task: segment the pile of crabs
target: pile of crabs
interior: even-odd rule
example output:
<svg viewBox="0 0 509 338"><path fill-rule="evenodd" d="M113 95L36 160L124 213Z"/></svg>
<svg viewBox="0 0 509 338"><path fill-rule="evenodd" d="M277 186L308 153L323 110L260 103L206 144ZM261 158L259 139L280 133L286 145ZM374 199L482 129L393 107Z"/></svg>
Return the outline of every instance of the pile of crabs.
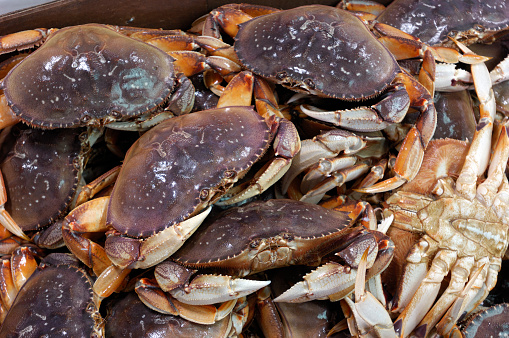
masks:
<svg viewBox="0 0 509 338"><path fill-rule="evenodd" d="M123 337L127 336L362 337L469 337L507 334L508 298L496 297L497 278L507 292L507 272L502 269L509 241L509 183L506 172L509 153L509 38L509 4L502 0L456 2L396 0L387 7L375 2L352 0L334 6L312 5L285 10L249 4L225 5L196 20L187 31L134 28L94 24L20 32L0 37L0 115L0 205L0 337Z"/></svg>

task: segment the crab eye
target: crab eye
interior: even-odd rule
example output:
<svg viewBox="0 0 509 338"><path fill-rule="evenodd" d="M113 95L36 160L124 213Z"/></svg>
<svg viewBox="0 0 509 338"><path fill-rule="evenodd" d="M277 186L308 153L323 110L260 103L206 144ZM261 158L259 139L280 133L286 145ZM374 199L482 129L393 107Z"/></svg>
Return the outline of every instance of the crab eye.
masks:
<svg viewBox="0 0 509 338"><path fill-rule="evenodd" d="M84 124L88 123L91 119L91 117L87 114L83 115L80 119L80 122Z"/></svg>
<svg viewBox="0 0 509 338"><path fill-rule="evenodd" d="M257 248L260 244L260 239L256 239L254 240L250 243L250 247L253 248Z"/></svg>
<svg viewBox="0 0 509 338"><path fill-rule="evenodd" d="M281 71L276 74L276 78L279 80L283 80L288 77L288 75L286 71Z"/></svg>
<svg viewBox="0 0 509 338"><path fill-rule="evenodd" d="M119 118L123 115L118 111L114 110L110 112L111 116L115 118Z"/></svg>
<svg viewBox="0 0 509 338"><path fill-rule="evenodd" d="M283 239L284 239L288 241L293 241L294 237L293 235L286 233L285 233L282 235Z"/></svg>
<svg viewBox="0 0 509 338"><path fill-rule="evenodd" d="M209 189L202 189L200 192L199 196L200 200L204 201L205 200L206 200L209 194Z"/></svg>
<svg viewBox="0 0 509 338"><path fill-rule="evenodd" d="M305 85L310 89L315 89L315 84L313 80L308 78L304 80Z"/></svg>
<svg viewBox="0 0 509 338"><path fill-rule="evenodd" d="M224 178L234 178L236 174L237 173L233 170L226 170L223 175Z"/></svg>

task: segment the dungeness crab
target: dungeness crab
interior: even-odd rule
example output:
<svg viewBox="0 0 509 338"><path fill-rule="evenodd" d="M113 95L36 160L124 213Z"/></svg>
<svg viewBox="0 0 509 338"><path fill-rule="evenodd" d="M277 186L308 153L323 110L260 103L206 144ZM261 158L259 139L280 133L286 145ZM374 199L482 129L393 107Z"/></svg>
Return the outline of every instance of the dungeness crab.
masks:
<svg viewBox="0 0 509 338"><path fill-rule="evenodd" d="M108 125L116 128L142 129L153 125L170 116L163 108L167 107L177 115L190 111L193 105L194 90L189 80L174 68L174 58L158 48L120 33L121 28L95 24L89 24L50 31L42 46L15 66L3 80L2 87L8 107L2 106L2 114L14 114L27 124L41 128L59 128L81 126L99 126ZM33 33L47 32L35 29L34 31L22 32L0 38L0 51L8 52L14 49L10 44L28 44L22 39ZM36 36L35 41L41 44L40 36ZM29 39L28 45L33 46L35 42Z"/></svg>
<svg viewBox="0 0 509 338"><path fill-rule="evenodd" d="M75 209L66 217L63 228L64 239L68 248L100 276L93 288L100 294L107 295L106 289L112 291L116 288L113 275L119 283L132 268L145 268L158 264L176 251L199 226L210 210L206 208L223 196L236 181L240 179L265 152L274 140L275 157L271 160L289 163L300 145L295 127L287 120L279 120L275 117L261 118L251 107L227 107L198 112L169 119L152 128L136 141L128 151L110 197L99 198L88 202ZM84 236L82 232L103 232L109 231L104 249ZM271 184L281 176L278 172L261 173L262 185Z"/></svg>
<svg viewBox="0 0 509 338"><path fill-rule="evenodd" d="M275 199L266 201L255 201L243 206L229 209L215 218L207 219L201 228L169 259L191 269L199 269L201 274L188 281L190 274L171 274L167 264L176 264L168 261L157 266L155 273L160 288L182 303L194 305L204 305L230 301L244 294L235 289L239 284L261 282L233 278L240 277L271 269L292 265L322 265L304 277L304 281L298 283L274 300L280 302L304 302L316 299L339 300L351 292L354 287L357 265L360 259L358 252L369 251L368 278L381 273L390 262L393 249L391 240L380 232L367 230L363 225L352 224L358 219L345 212L333 211L316 205L293 200ZM144 302L158 311L167 311L160 306L161 295L150 280L142 279L137 284L136 290ZM206 274L207 270L222 275Z"/></svg>
<svg viewBox="0 0 509 338"><path fill-rule="evenodd" d="M436 140L425 159L425 164L415 180L387 199L384 216L395 215L391 232L394 238L403 238L404 232L414 232L421 236L417 243L409 250L397 293L392 305L392 310L401 313L393 325L400 335L405 337L413 332L422 338L435 330L443 335L455 330L454 325L462 314L469 313L486 298L489 292L495 285L502 258L509 244L508 232L509 222L508 208L509 198L509 184L505 171L509 153L509 136L506 122L496 129L491 148L495 103L486 66L482 63L471 66L480 103L481 116L467 154L466 144L455 140ZM450 273L451 278L447 288L435 303L444 277ZM452 165L458 165L463 159L464 163L457 179L453 180L454 174L448 173ZM487 175L483 176L489 164ZM460 44L463 50L469 50ZM478 184L479 177L482 183Z"/></svg>
<svg viewBox="0 0 509 338"><path fill-rule="evenodd" d="M203 27L202 32L220 38L220 28L235 38L234 50L241 66L264 78L296 91L348 101L359 101L376 96L380 101L368 107L362 107L350 110L322 111L308 105L301 106L301 110L310 116L351 130L364 131L381 130L402 120L410 107L420 112L420 116L402 146L395 168L396 176L364 190L364 192L379 192L397 188L414 177L421 163L424 150L433 134L436 123L436 114L432 100L434 73L434 59L451 62L477 62L484 59L474 55L461 55L455 50L444 48L432 48L412 37L389 26L375 23L372 28L380 41L370 32L370 28L348 11L321 5L304 6L288 10L280 11L263 8L258 12L249 5L226 5L211 12ZM423 57L423 66L419 77L424 86L400 69L396 59ZM214 47L209 49L215 54Z"/></svg>

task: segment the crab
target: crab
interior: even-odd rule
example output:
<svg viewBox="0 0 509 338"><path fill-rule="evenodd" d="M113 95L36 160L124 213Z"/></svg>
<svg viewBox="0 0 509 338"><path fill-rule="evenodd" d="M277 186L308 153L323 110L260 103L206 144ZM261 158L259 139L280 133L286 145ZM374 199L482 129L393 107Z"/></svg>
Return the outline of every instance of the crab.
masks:
<svg viewBox="0 0 509 338"><path fill-rule="evenodd" d="M429 45L436 46L447 46L455 48L454 39L467 45L478 43L490 44L506 35L509 30L509 7L504 0L495 0L488 2L479 0L471 1L459 1L445 5L441 1L424 3L416 0L395 0L376 19L376 21L399 29L418 38ZM445 86L437 83L437 90L457 90L465 87L461 84L466 75L462 70L455 69L451 64L440 71L448 74L443 78L448 80ZM494 84L507 80L509 76L509 56L490 72Z"/></svg>
<svg viewBox="0 0 509 338"><path fill-rule="evenodd" d="M441 1L424 3L416 0L395 0L377 17L377 21L390 25L416 37L431 45L441 45L448 44L454 48L454 44L447 38L451 37L467 45L477 42L488 43L493 42L498 36L502 36L509 28L509 7L504 0L493 0L489 2L479 0L451 2L445 5Z"/></svg>
<svg viewBox="0 0 509 338"><path fill-rule="evenodd" d="M194 90L189 80L174 65L174 58L158 48L139 40L121 34L121 28L96 24L78 25L57 30L45 30L25 31L0 38L0 52L8 52L16 48L20 49L43 43L37 50L24 59L12 69L2 81L2 87L5 97L1 102L6 102L14 114L25 123L40 128L66 128L80 126L91 126L100 127L107 125L112 128L140 130L145 129L169 117L189 112L193 106ZM2 111L9 116L9 109L3 105Z"/></svg>
<svg viewBox="0 0 509 338"><path fill-rule="evenodd" d="M462 62L476 63L486 59L475 55L461 54L454 50L440 47L433 48L404 33L386 25L373 24L372 29L391 52L370 33L370 29L352 14L341 9L318 5L305 6L283 11L265 9L258 12L242 5L228 5L212 11L202 28L202 34L210 34L216 38L220 37L220 28L235 38L234 50L240 65L265 79L285 86L296 91L348 101L362 100L376 96L381 101L368 107L344 111L323 111L307 105L301 106L301 111L313 117L348 129L364 131L381 130L391 124L401 122L410 106L420 112L420 117L408 134L397 160L395 177L364 189L363 192L380 192L397 188L414 177L421 163L423 151L434 132L436 115L432 100L434 73L434 59L450 62ZM395 59L423 57L424 63L419 77L424 86L400 69ZM224 47L206 49L212 54Z"/></svg>
<svg viewBox="0 0 509 338"><path fill-rule="evenodd" d="M316 299L328 299L337 300L342 298L353 290L359 249L368 248L370 257L368 278L378 274L387 266L392 256L392 248L390 239L381 233L368 231L361 225L355 227L350 213L329 210L316 205L288 199L275 199L266 201L255 201L240 207L230 208L217 217L207 220L195 234L175 253L170 258L171 262L165 262L157 266L155 270L156 279L160 289L180 302L192 305L206 305L230 301L267 285L266 281L251 280L236 278L254 274L270 269L292 265L310 265L315 266L327 262L304 277L307 282L299 282L274 300L280 302L304 302ZM166 308L160 308L161 294L151 280L141 279L137 284L136 290L145 303L154 309L165 312ZM190 279L193 271L184 273L171 273L179 270L172 267L175 263L189 268L201 270L202 274ZM204 274L208 270L222 275Z"/></svg>
<svg viewBox="0 0 509 338"><path fill-rule="evenodd" d="M44 258L37 268L20 289L0 329L0 335L4 337L11 336L22 336L28 334L32 336L53 336L92 337L104 337L104 322L101 316L92 291L92 279L76 258L69 254L53 253Z"/></svg>
<svg viewBox="0 0 509 338"><path fill-rule="evenodd" d="M264 119L249 107L227 107L202 111L169 119L152 128L136 141L127 154L110 196L94 199L73 210L65 219L63 227L64 240L68 248L87 265L93 268L99 277L94 287L97 293L106 296L119 284L132 268L147 268L159 263L174 253L197 228L209 212L208 206L214 203L232 187L266 151L274 140L275 155L265 168L272 168L270 163L282 163L281 167L287 167L300 144L294 127L290 122L272 117ZM264 190L281 176L276 170L264 172L264 168L258 176L260 189ZM108 231L104 249L84 236L82 232L103 232Z"/></svg>
<svg viewBox="0 0 509 338"><path fill-rule="evenodd" d="M469 313L484 300L496 282L502 259L509 243L508 232L509 221L507 210L509 182L505 174L506 163L509 155L507 122L502 123L492 135L495 111L495 103L486 66L482 63L471 66L480 106L481 116L470 146L461 141L447 139L434 141L427 154L424 165L416 179L405 186L386 200L385 216L395 216L390 235L394 238L407 238L404 234L418 233L418 239L408 252L397 292L392 304L392 311L401 313L393 326L402 337L414 332L421 336L426 336L435 330L442 335L451 332L458 318L465 313ZM451 278L447 288L435 303L443 278L450 273ZM483 176L489 162L487 175ZM461 49L469 50L459 43ZM482 183L478 184L479 176ZM454 167L461 166L461 170Z"/></svg>
<svg viewBox="0 0 509 338"><path fill-rule="evenodd" d="M40 247L53 248L64 246L60 232L62 219L79 201L78 197L83 186L82 173L90 152L90 146L93 136L83 129L66 129L50 130L32 129L22 125L17 125L2 131L2 146L3 154L0 161L1 179L0 185L2 199L0 223L12 233L21 239L35 241Z"/></svg>

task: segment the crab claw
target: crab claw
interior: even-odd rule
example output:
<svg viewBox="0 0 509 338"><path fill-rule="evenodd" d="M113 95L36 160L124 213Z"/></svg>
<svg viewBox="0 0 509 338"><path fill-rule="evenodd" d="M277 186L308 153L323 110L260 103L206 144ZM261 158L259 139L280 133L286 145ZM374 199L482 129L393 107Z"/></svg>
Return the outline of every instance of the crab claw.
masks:
<svg viewBox="0 0 509 338"><path fill-rule="evenodd" d="M215 275L199 275L193 279L189 285L183 288L178 288L170 291L170 294L176 299L183 303L193 305L204 305L224 302L242 297L250 294L270 284L270 281L261 281L242 279L236 279L229 276Z"/></svg>
<svg viewBox="0 0 509 338"><path fill-rule="evenodd" d="M389 237L377 231L370 231L358 237L359 240L353 243L347 248L336 254L350 265L344 266L335 262L330 262L321 266L304 276L304 281L299 282L276 298L274 302L287 302L298 303L318 299L329 299L332 301L337 301L342 299L354 290L357 273L357 268L361 260L358 253L370 248L370 254L368 258L368 268L370 268L367 275L367 280L381 273L389 264L392 258L394 250L394 246Z"/></svg>
<svg viewBox="0 0 509 338"><path fill-rule="evenodd" d="M374 193L383 192L395 189L407 182L412 180L417 174L424 158L424 152L435 131L437 120L436 111L431 96L421 84L404 73L401 79L410 95L411 106L418 109L421 112L418 119L415 124L408 133L400 149L394 168L396 176L366 188L355 190L364 193Z"/></svg>
<svg viewBox="0 0 509 338"><path fill-rule="evenodd" d="M317 299L327 299L330 294L341 294L343 297L350 293L355 281L357 270L334 262L331 262L324 265L304 276L304 281L299 282L273 300L276 302L285 302L298 303L305 302Z"/></svg>

